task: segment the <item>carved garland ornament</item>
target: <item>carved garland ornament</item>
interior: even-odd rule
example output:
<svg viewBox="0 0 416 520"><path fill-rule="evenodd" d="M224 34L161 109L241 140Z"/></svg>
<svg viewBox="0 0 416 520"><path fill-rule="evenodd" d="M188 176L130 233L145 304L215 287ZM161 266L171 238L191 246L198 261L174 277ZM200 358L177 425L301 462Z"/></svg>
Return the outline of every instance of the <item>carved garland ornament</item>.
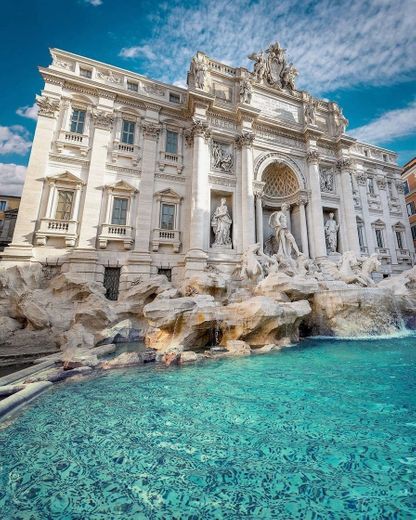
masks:
<svg viewBox="0 0 416 520"><path fill-rule="evenodd" d="M306 158L308 163L318 163L320 157L318 151L314 150L312 150L307 153L307 157Z"/></svg>
<svg viewBox="0 0 416 520"><path fill-rule="evenodd" d="M113 125L114 119L114 114L113 114L109 112L95 110L92 114L93 119L95 128L97 128L107 130L111 130Z"/></svg>
<svg viewBox="0 0 416 520"><path fill-rule="evenodd" d="M58 110L59 112L60 103L59 99L56 99L45 96L37 96L36 101L39 109L38 112L39 115L52 118L56 117Z"/></svg>
<svg viewBox="0 0 416 520"><path fill-rule="evenodd" d="M143 132L145 137L151 139L157 140L159 136L161 129L160 125L152 123L144 123L143 126Z"/></svg>

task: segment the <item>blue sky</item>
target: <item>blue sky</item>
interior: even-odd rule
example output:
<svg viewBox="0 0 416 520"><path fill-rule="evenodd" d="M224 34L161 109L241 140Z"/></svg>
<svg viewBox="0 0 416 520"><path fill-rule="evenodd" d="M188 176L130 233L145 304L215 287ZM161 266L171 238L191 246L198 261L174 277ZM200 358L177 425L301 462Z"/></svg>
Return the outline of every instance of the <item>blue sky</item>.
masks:
<svg viewBox="0 0 416 520"><path fill-rule="evenodd" d="M36 66L50 64L49 47L56 47L129 69L163 81L184 85L189 61L196 50L202 50L214 58L236 66L252 66L246 56L251 52L261 50L277 39L287 50L287 55L299 70L298 87L318 96L338 101L350 122L348 133L362 140L389 148L399 153L399 163L403 164L416 154L416 40L414 34L416 23L416 0L352 0L348 2L335 0L259 0L171 1L97 0L23 0L3 3L0 24L0 53L3 75L0 103L0 193L20 194L35 126L36 110L33 105L35 96L42 89L42 82Z"/></svg>

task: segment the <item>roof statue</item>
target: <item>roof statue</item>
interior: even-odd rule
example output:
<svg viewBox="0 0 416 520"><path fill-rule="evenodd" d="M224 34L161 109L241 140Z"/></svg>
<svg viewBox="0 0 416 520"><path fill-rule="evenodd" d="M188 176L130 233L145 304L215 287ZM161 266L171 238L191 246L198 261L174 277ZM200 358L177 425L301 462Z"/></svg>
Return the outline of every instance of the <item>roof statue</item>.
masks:
<svg viewBox="0 0 416 520"><path fill-rule="evenodd" d="M270 86L280 89L287 89L291 91L295 90L295 79L298 73L292 63L288 63L285 56L286 49L283 49L278 42L271 44L267 50L252 54L247 57L254 62L254 67L253 76L256 81L265 83Z"/></svg>

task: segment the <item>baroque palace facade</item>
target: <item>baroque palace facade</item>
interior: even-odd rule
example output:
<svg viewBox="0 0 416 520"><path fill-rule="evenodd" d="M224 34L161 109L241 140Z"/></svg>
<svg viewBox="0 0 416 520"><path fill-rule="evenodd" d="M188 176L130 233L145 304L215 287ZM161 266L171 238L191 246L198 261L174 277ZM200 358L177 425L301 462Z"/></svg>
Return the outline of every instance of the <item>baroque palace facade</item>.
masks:
<svg viewBox="0 0 416 520"><path fill-rule="evenodd" d="M276 43L263 52L249 56L254 62L254 71L230 67L198 52L192 60L185 88L168 85L119 68L52 48L52 65L39 69L46 85L38 98L39 116L13 240L2 257L3 267L30 260L61 266L61 270L77 272L85 278L103 282L111 291L125 290L141 276L163 271L175 280L211 266L230 272L235 269L245 248L259 241L265 253L274 253L272 214L283 208L291 232L302 253L317 260L328 256L334 260L350 249L363 256L378 252L385 275L406 269L412 264L414 253L399 169L394 152L358 142L344 133L348 122L337 104L318 99L295 88L296 69L286 62L285 51Z"/></svg>

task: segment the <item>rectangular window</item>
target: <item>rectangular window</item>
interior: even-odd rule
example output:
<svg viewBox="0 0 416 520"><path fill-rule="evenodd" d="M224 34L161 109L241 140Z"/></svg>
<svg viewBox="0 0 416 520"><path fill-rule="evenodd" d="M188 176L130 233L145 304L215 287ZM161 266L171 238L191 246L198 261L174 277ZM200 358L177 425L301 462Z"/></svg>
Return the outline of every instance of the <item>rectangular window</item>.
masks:
<svg viewBox="0 0 416 520"><path fill-rule="evenodd" d="M360 224L357 228L358 232L359 244L361 249L365 248L364 233L363 226L361 225Z"/></svg>
<svg viewBox="0 0 416 520"><path fill-rule="evenodd" d="M374 179L371 177L369 177L367 181L368 186L368 190L370 194L374 195L375 191L374 190Z"/></svg>
<svg viewBox="0 0 416 520"><path fill-rule="evenodd" d="M58 200L55 215L55 219L65 221L71 220L72 214L72 209L74 197L74 192L72 191L58 190Z"/></svg>
<svg viewBox="0 0 416 520"><path fill-rule="evenodd" d="M83 110L74 109L72 113L71 124L71 132L81 134L85 131L84 130L85 118L86 112Z"/></svg>
<svg viewBox="0 0 416 520"><path fill-rule="evenodd" d="M173 154L177 154L178 148L178 133L176 132L171 131L167 130L166 139L166 147L165 152Z"/></svg>
<svg viewBox="0 0 416 520"><path fill-rule="evenodd" d="M170 102L179 104L180 102L180 95L179 95L175 93L170 92L169 95L169 100Z"/></svg>
<svg viewBox="0 0 416 520"><path fill-rule="evenodd" d="M173 230L174 229L175 221L175 205L169 204L162 204L161 207L161 223L160 225L161 229L169 230Z"/></svg>
<svg viewBox="0 0 416 520"><path fill-rule="evenodd" d="M411 229L412 236L413 240L416 240L416 226L412 226Z"/></svg>
<svg viewBox="0 0 416 520"><path fill-rule="evenodd" d="M126 144L134 144L135 124L135 123L131 121L123 120L122 130L121 141Z"/></svg>
<svg viewBox="0 0 416 520"><path fill-rule="evenodd" d="M138 92L138 84L133 82L127 81L127 89L130 91Z"/></svg>
<svg viewBox="0 0 416 520"><path fill-rule="evenodd" d="M107 299L114 301L118 300L120 280L121 268L111 267L105 267L104 272L104 279L103 284L106 290L106 294L105 295Z"/></svg>
<svg viewBox="0 0 416 520"><path fill-rule="evenodd" d="M126 225L127 219L128 199L124 198L119 198L115 197L113 200L112 219L111 223L117 225Z"/></svg>
<svg viewBox="0 0 416 520"><path fill-rule="evenodd" d="M412 202L406 204L407 210L408 215L410 216L415 214L416 213L416 209L414 201L410 201Z"/></svg>
<svg viewBox="0 0 416 520"><path fill-rule="evenodd" d="M89 69L84 68L80 68L80 76L83 77L90 79L92 76L92 71Z"/></svg>
<svg viewBox="0 0 416 520"><path fill-rule="evenodd" d="M7 201L1 200L0 201L0 211L5 211L7 206Z"/></svg>
<svg viewBox="0 0 416 520"><path fill-rule="evenodd" d="M380 248L384 248L383 234L381 229L376 229L375 231L376 237L377 247Z"/></svg>
<svg viewBox="0 0 416 520"><path fill-rule="evenodd" d="M403 182L403 186L404 192L405 195L409 193L409 188L407 180Z"/></svg>
<svg viewBox="0 0 416 520"><path fill-rule="evenodd" d="M396 236L397 244L399 249L403 249L402 233L400 231L396 231Z"/></svg>

